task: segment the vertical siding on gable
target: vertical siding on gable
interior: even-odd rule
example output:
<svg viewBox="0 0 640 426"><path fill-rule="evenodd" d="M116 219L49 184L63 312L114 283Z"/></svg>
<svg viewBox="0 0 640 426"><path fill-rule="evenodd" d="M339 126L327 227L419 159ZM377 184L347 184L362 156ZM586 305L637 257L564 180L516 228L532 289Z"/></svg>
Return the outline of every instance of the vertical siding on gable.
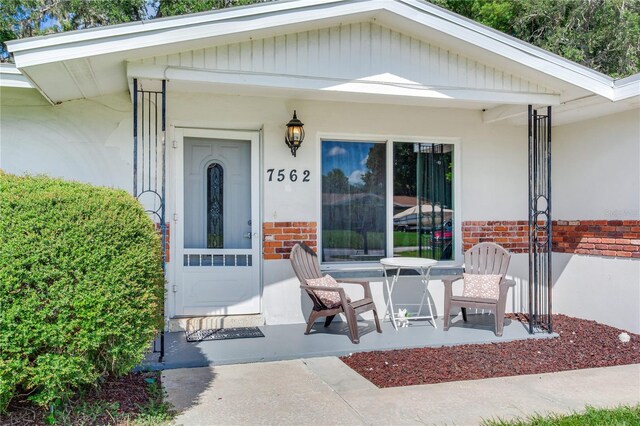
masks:
<svg viewBox="0 0 640 426"><path fill-rule="evenodd" d="M248 41L144 59L142 63L221 70L323 77L342 79L355 79L389 73L426 86L444 86L529 92L550 93L548 89L454 52L376 24L364 22Z"/></svg>

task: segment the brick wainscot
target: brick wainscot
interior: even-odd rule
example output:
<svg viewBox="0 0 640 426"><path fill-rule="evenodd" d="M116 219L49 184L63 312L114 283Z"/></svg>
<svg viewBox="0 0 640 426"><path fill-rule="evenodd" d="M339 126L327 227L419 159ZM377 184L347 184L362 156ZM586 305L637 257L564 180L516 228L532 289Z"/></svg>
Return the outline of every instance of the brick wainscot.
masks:
<svg viewBox="0 0 640 426"><path fill-rule="evenodd" d="M557 252L610 257L633 258L640 258L640 220L588 220L566 221L561 220L554 222L553 237L553 251Z"/></svg>
<svg viewBox="0 0 640 426"><path fill-rule="evenodd" d="M640 220L559 220L553 222L553 252L610 257L631 258L640 258ZM528 253L528 221L467 221L462 223L463 243L463 250L467 250L472 246L480 242L495 242L513 253Z"/></svg>
<svg viewBox="0 0 640 426"><path fill-rule="evenodd" d="M264 260L274 260L289 259L290 252L292 248L296 243L301 242L307 245L315 251L317 251L317 222L265 222L263 225L263 256Z"/></svg>

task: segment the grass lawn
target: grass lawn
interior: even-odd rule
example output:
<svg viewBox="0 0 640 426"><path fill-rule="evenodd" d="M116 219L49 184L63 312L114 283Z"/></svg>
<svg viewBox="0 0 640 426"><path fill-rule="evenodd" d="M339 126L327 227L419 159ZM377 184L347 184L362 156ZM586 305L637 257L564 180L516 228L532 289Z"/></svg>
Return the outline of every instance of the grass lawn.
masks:
<svg viewBox="0 0 640 426"><path fill-rule="evenodd" d="M418 245L418 234L415 232L399 232L397 231L393 233L394 239L394 247L413 247ZM427 243L429 239L425 234L423 237L423 245Z"/></svg>
<svg viewBox="0 0 640 426"><path fill-rule="evenodd" d="M575 413L567 415L551 415L543 416L537 415L521 419L520 418L508 421L500 420L488 420L482 423L485 426L597 426L606 425L625 426L640 425L640 404L635 406L623 406L615 408L594 408L587 405L585 413Z"/></svg>

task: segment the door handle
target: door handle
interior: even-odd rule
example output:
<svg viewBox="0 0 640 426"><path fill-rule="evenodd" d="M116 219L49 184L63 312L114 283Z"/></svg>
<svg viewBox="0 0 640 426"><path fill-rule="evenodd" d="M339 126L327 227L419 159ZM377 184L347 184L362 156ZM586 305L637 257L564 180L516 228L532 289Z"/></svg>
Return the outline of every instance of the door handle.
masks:
<svg viewBox="0 0 640 426"><path fill-rule="evenodd" d="M249 239L253 238L252 237L252 233L250 232L248 232L244 234L243 237Z"/></svg>

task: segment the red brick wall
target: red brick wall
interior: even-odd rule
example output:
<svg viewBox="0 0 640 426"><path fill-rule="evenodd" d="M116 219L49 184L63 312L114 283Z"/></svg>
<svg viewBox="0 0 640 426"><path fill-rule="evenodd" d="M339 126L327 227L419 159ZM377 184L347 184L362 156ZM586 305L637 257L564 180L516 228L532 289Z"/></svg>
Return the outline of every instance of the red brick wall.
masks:
<svg viewBox="0 0 640 426"><path fill-rule="evenodd" d="M481 242L493 242L498 244L513 253L524 253L528 252L528 221L467 221L462 223L463 245L463 250L466 251L474 245Z"/></svg>
<svg viewBox="0 0 640 426"><path fill-rule="evenodd" d="M165 249L166 247L165 256L166 256L165 263L169 263L170 261L170 223L166 223L166 244ZM159 223L155 223L155 228L159 234L161 234L161 230L160 225Z"/></svg>
<svg viewBox="0 0 640 426"><path fill-rule="evenodd" d="M633 258L640 258L640 220L614 220L610 221L604 220L580 220L578 221L560 221L554 222L553 237L553 252L559 252L612 257Z"/></svg>
<svg viewBox="0 0 640 426"><path fill-rule="evenodd" d="M303 242L317 252L317 222L265 222L263 225L263 258L266 260L273 260L288 259L291 250L294 245L299 242Z"/></svg>
<svg viewBox="0 0 640 426"><path fill-rule="evenodd" d="M613 257L634 258L640 258L640 220L611 221L603 220L582 220L578 221L553 221L553 252ZM462 223L463 243L463 250L467 250L472 246L480 242L494 242L514 253L528 253L528 221L467 221Z"/></svg>

